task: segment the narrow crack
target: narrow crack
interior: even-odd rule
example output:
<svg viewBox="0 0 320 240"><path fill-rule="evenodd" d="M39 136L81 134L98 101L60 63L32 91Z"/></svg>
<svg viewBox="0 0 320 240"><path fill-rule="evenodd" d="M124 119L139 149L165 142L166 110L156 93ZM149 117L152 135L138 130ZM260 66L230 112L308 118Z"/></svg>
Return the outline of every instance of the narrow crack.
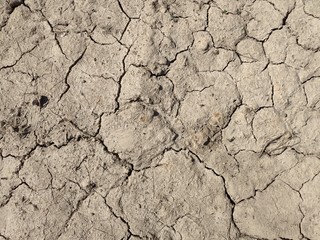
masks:
<svg viewBox="0 0 320 240"><path fill-rule="evenodd" d="M4 235L0 233L0 237L1 237L6 240L10 240L10 238L5 236L6 235Z"/></svg>
<svg viewBox="0 0 320 240"><path fill-rule="evenodd" d="M117 104L115 108L114 113L118 112L119 108L120 110L120 105L119 100L121 93L122 85L121 85L123 77L124 77L127 71L126 66L126 65L125 61L130 52L130 50L132 46L132 44L127 50L127 52L123 59L122 60L122 64L123 72L120 77L118 83L119 84L117 94L115 99L116 103Z"/></svg>
<svg viewBox="0 0 320 240"><path fill-rule="evenodd" d="M133 233L131 228L129 222L125 220L122 216L116 214L112 207L108 204L105 198L104 197L104 201L105 205L106 205L113 216L118 219L127 226L127 230L129 234L130 235L126 238L129 239L130 239L131 236L136 237L140 239L144 239L144 238L138 235Z"/></svg>
<svg viewBox="0 0 320 240"><path fill-rule="evenodd" d="M29 186L24 182L20 182L19 184L14 187L10 189L9 194L6 196L5 194L4 198L5 196L5 200L0 204L0 208L1 208L8 204L13 196L14 192L20 187L23 186L23 185L28 187L29 189Z"/></svg>
<svg viewBox="0 0 320 240"><path fill-rule="evenodd" d="M187 85L183 85L176 79L170 79L167 77L168 73L174 73L180 66L175 66L180 55L192 51L195 44L195 37L194 33L203 31L203 30L210 34L214 46L213 35L215 36L215 32L209 32L208 29L210 24L215 24L210 22L210 10L213 7L218 7L223 14L239 15L243 21L250 19L245 19L245 5L246 7L255 2L255 0L251 1L250 3L244 3L240 10L237 5L237 8L240 11L227 12L220 7L225 3L216 3L213 1L205 1L205 3L199 3L197 6L200 9L192 10L195 14L199 14L200 21L195 24L200 27L195 27L192 25L194 20L191 12L191 14L183 12L184 6L176 6L179 7L179 13L174 12L169 3L166 3L157 1L150 3L154 8L153 15L156 12L157 16L148 15L148 8L145 7L146 3L145 1L142 1L143 4L143 10L141 11L139 18L136 17L130 17L131 10L136 11L136 9L131 9L127 13L125 4L128 4L129 7L134 6L137 3L128 1L117 0L114 2L116 6L111 5L117 9L115 11L122 15L120 23L123 28L116 33L117 37L113 36L112 43L99 43L99 40L96 40L93 34L91 35L97 26L95 21L100 21L95 6L92 7L92 13L88 13L89 10L83 10L82 5L76 5L72 2L70 5L74 5L74 8L70 11L70 19L76 23L74 28L67 28L70 33L86 33L85 39L99 45L112 45L116 42L127 49L125 56L122 59L119 79L113 79L117 84L116 96L111 100L115 106L109 113L108 110L97 113L96 114L93 130L88 130L88 127L85 124L79 123L82 120L77 116L66 119L60 116L58 117L59 123L49 128L49 132L45 128L46 136L51 136L54 132L51 132L53 128L64 122L68 123L73 131L77 133L74 135L68 135L68 131L66 139L62 139L64 141L61 143L55 142L55 140L42 140L37 138L37 133L42 133L40 129L33 132L36 137L35 144L32 145L31 149L28 148L27 153L22 154L23 156L15 156L15 152L11 152L5 156L3 156L2 148L0 149L0 156L2 158L11 157L15 158L20 161L16 169L13 173L19 182L14 184L9 190L7 195L1 203L0 208L8 204L11 199L15 199L16 190L21 186L24 186L32 191L32 193L38 193L28 185L28 183L23 181L23 178L19 176L21 171L25 166L26 161L38 156L38 149L51 147L52 149L47 149L54 152L71 144L78 144L77 141L85 140L87 143L92 141L98 144L98 146L103 148L103 153L109 155L111 157L112 164L122 168L124 173L119 178L111 184L107 191L102 194L94 190L95 186L92 185L92 188L83 187L82 182L78 182L72 177L72 175L64 177L66 181L60 189L54 188L53 183L55 179L54 172L50 171L50 168L45 169L49 181L50 182L45 190L56 189L60 191L61 189L65 188L66 184L74 184L83 195L80 195L80 199L78 198L74 202L70 203L70 209L67 216L67 220L63 222L63 229L59 229L58 238L66 237L64 235L73 222L77 213L83 204L94 193L96 193L102 197L107 208L108 208L112 216L121 221L122 225L127 227L121 227L128 230L124 231L123 240L129 240L130 238L146 239L146 238L155 239L159 238L158 233L145 236L145 232L138 234L133 229L135 229L131 218L127 216L122 206L120 206L120 213L118 213L118 208L113 208L108 204L107 198L109 196L111 190L115 188L123 189L129 186L135 173L163 166L161 163L157 165L147 166L141 169L134 169L134 165L130 161L125 152L120 148L106 146L103 136L100 135L101 128L105 126L102 118L109 114L118 114L118 112L122 107L121 97L123 84L122 81L130 66L140 67L143 68L149 72L150 77L153 77L155 81L161 81L161 77L168 78L172 86L172 91L168 95L173 98L174 104L168 108L171 108L171 112L158 107L158 105L151 103L144 102L144 96L138 97L128 102L138 102L152 110L163 120L165 127L169 128L173 137L166 146L158 146L160 150L158 155L154 156L154 158L164 156L165 153L169 151L180 152L180 151L187 151L188 154L193 159L200 163L209 174L211 173L220 178L222 180L219 182L224 192L222 194L228 207L228 226L224 226L229 233L222 237L230 240L233 236L231 234L235 235L235 238L246 237L259 240L257 238L240 232L240 230L234 218L234 210L236 205L244 201L255 198L258 192L262 192L269 188L275 181L282 181L280 177L285 172L295 167L300 167L296 164L288 169L281 171L273 172L269 179L262 184L258 183L252 196L238 201L232 198L233 195L230 187L237 187L229 184L232 184L230 181L229 175L225 175L230 169L225 170L222 173L216 172L214 168L207 165L207 162L198 156L197 153L193 152L185 146L180 140L188 137L186 129L191 128L182 122L179 115L181 103L184 99L177 99L176 95L180 89L175 89L175 84L182 88ZM223 49L231 52L228 52L228 55L233 53L232 59L228 58L226 64L221 67L222 70L218 70L217 72L227 72L234 83L237 93L237 98L231 108L221 110L227 115L223 126L219 126L219 128L213 137L217 137L214 141L223 141L223 134L222 131L230 126L232 132L233 126L230 125L230 122L234 120L235 124L237 124L237 120L235 114L242 105L247 105L243 103L243 98L237 84L238 83L237 74L238 74L238 68L241 64L243 67L252 63L254 68L254 64L258 62L260 63L260 59L255 59L249 55L248 56L242 55L233 49L228 49L228 47L216 47L217 49ZM160 42L159 46L152 46L156 48L155 52L152 52L153 49L145 46L141 46L141 49L132 49L133 44L130 47L127 47L122 40L127 36L125 35L129 31L136 31L132 25L132 19L139 19L139 22L150 25L148 22L150 18L151 23L154 23L154 26L150 26L153 30L157 31L158 42ZM303 46L299 40L300 34L290 29L291 14L296 7L296 0L293 7L282 13L281 10L277 8L277 5L270 0L262 0L272 5L274 9L274 13L281 12L282 24L274 29L271 29L264 40L258 40L247 35L247 29L245 27L243 36L238 40L237 44L245 38L255 39L259 44L262 44L263 52L262 54L266 56L266 50L264 45L269 38L276 31L281 29L285 30L287 27L290 34L294 37L295 40L292 44L296 44L304 49L312 51L312 53L316 53L319 49L313 49L307 46ZM55 43L59 56L64 55L65 58L69 60L64 50L65 45L61 45L59 33L54 30L67 27L68 24L71 26L73 22L69 23L69 18L66 21L62 15L61 19L58 19L60 23L53 26L42 12L42 9L31 11L30 7L26 5L24 0L11 0L6 13L11 14L19 7L26 6L30 11L34 13L40 12L52 31L48 39ZM156 67L160 67L160 70L153 70L153 66L151 67L147 64L145 66L133 62L127 63L128 56L132 55L144 58L143 54L146 54L146 61L150 60L152 62L152 53L157 57L161 55L161 48L158 49L160 45L165 43L165 38L168 38L174 46L168 50L169 53L165 52L164 57L168 59L164 64L157 63ZM62 89L59 93L58 104L65 96L72 86L69 80L71 75L73 77L77 64L82 63L81 60L84 58L87 52L88 46L82 51L80 56L75 60L73 59L67 63L71 64L62 70L66 73L64 79L65 88ZM184 46L182 50L178 49L180 42L172 39L172 34L175 34L173 24L179 21L186 21L187 26L186 31L192 31L193 42L184 42L182 44ZM226 152L237 163L238 171L239 171L239 163L236 157L237 154L242 151L251 151L259 155L261 157L265 154L271 157L273 152L269 153L269 146L282 140L283 135L267 141L259 153L252 150L246 150L246 145L235 154L230 154L226 145L222 142ZM300 235L305 239L309 239L304 234L311 234L306 229L303 228L304 224L305 214L308 216L309 212L303 212L304 208L302 204L304 196L301 193L301 190L307 183L313 181L320 174L320 172L311 177L310 179L302 183L301 188L297 190L291 188L299 194L301 201L299 205L299 210L302 216L299 223ZM271 85L271 102L272 106L261 106L254 110L255 114L263 109L271 108L275 110L275 92L278 84L275 85L271 78L267 68L273 63L266 58L263 58L260 65L261 65L262 71L267 71L270 78L270 85ZM0 68L1 71L2 69L12 68L15 71L14 66L24 57L25 54L31 53L39 45L33 46L33 48L23 53L19 45L19 41L17 39L18 46L20 50L15 58L12 58L8 66L4 66ZM298 86L304 90L304 95L309 106L311 99L308 99L303 85L319 76L316 71L318 68L307 76L305 81ZM295 149L292 144L291 146L285 146L284 152L290 147L294 154L301 154L301 157L312 156L320 159L319 154L306 153L298 147L298 150ZM171 227L164 224L160 219L156 220L160 226L168 227L175 234L179 234L182 240L182 236L179 231L174 228L178 221L187 216L187 214L179 216ZM87 152L85 152L85 157L79 159L80 163L78 162L72 167L72 170L78 171L82 167L86 166L82 163L87 162ZM198 88L189 91L187 93L198 92L199 94L206 90L207 88L214 87L214 84L210 84L210 82ZM257 143L257 139L255 135L255 129L253 127L254 116L249 123L253 137ZM39 114L45 117L48 116L48 121L50 121L50 116L45 114L52 110L48 108L43 109ZM295 72L308 71L310 66L306 65L306 69L291 67ZM308 18L308 16L320 19L312 14L307 13L304 5L303 10ZM273 65L283 64L289 67L286 62L288 53L286 52L286 56L284 61ZM107 135L109 130L112 128L112 124L118 124L118 123L112 123L106 127L107 128ZM311 109L306 106L303 111L316 111L316 109ZM107 168L101 163L98 165L104 169L102 171L107 171ZM192 111L192 103L190 106L190 114L198 114ZM290 134L293 133L288 120L288 131L291 130ZM60 14L65 13L66 9L61 9L65 7L61 7ZM89 14L89 20L87 15L83 19L80 14ZM180 125L179 120L185 129L179 130ZM10 239L0 233L0 238ZM108 16L102 16L106 21L109 21ZM180 73L182 79L185 77L183 71ZM168 23L169 29L173 29L173 32L165 28ZM308 119L302 127L308 126ZM38 114L33 112L34 116L31 117L37 118ZM240 59L243 57L250 58L250 60ZM90 3L83 7L91 7ZM27 73L31 78L34 73L31 74ZM276 156L283 153L276 152ZM21 73L26 70L16 71ZM173 25L170 27L169 24L170 21ZM197 28L197 30L192 30L190 28ZM15 100L15 96L12 96L12 100ZM279 239L287 239L279 236ZM41 86L39 85L39 91L41 91ZM49 214L49 211L46 213L45 217ZM198 59L191 59L198 62ZM89 77L96 77L90 74ZM3 136L0 136L0 140L3 139ZM38 91L38 86L34 88ZM140 151L140 149L136 149L134 151ZM90 31L84 29L93 29ZM214 71L205 71L209 73ZM80 106L81 108L85 108L85 106ZM68 24L63 23L65 20ZM97 110L95 109L91 111L94 112ZM89 28L86 24L90 24ZM201 114L199 114L199 118L201 118ZM42 141L46 143L40 144ZM151 232L150 229L145 230ZM282 236L286 234L278 234ZM168 16L169 22L166 19ZM6 27L3 31L6 32ZM125 117L130 118L130 115ZM166 47L164 51L167 51ZM18 103L12 103L18 105ZM173 111L177 111L172 114ZM45 225L47 225L47 219ZM177 34L181 33L178 31ZM292 135L289 136L291 139Z"/></svg>
<svg viewBox="0 0 320 240"><path fill-rule="evenodd" d="M57 102L59 103L63 97L68 91L70 88L70 86L68 82L68 78L72 70L78 63L83 57L87 49L87 47L86 47L80 56L70 65L66 75L64 81L67 87L66 88L62 94L60 96Z"/></svg>
<svg viewBox="0 0 320 240"><path fill-rule="evenodd" d="M57 37L57 33L55 32L52 24L51 23L46 17L42 11L43 10L39 10L39 11L49 26L54 36L54 39L60 51L64 56L65 58L69 60L69 59L64 52L60 43Z"/></svg>
<svg viewBox="0 0 320 240"><path fill-rule="evenodd" d="M241 233L239 228L236 223L234 219L234 210L236 203L232 198L228 192L226 185L226 181L224 176L220 174L218 174L215 170L210 167L208 167L206 163L202 160L201 159L197 154L192 151L188 149L188 151L191 157L196 160L204 166L205 168L206 169L210 171L216 176L217 176L221 178L223 182L224 191L225 195L230 203L231 205L231 216L229 228L229 233L230 235L231 225L232 223L234 227L235 227L239 234ZM229 237L230 239L230 236Z"/></svg>
<svg viewBox="0 0 320 240"><path fill-rule="evenodd" d="M314 18L320 20L320 17L313 14L309 12L307 12L305 8L306 8L306 5L305 0L302 0L303 6L303 8L302 8L305 14Z"/></svg>
<svg viewBox="0 0 320 240"><path fill-rule="evenodd" d="M67 219L64 223L63 229L60 232L57 237L58 240L61 236L63 236L64 232L65 234L67 230L68 229L70 220L71 220L75 213L77 213L85 200L91 195L91 192L87 193L86 191L86 194L78 200L76 205L74 209L72 210ZM82 189L81 187L80 189Z"/></svg>
<svg viewBox="0 0 320 240"><path fill-rule="evenodd" d="M300 191L302 187L298 190L297 190L292 187L287 183L281 180L284 183L293 190L293 191L298 193L299 195L299 197L301 201L298 206L299 212L301 213L302 217L299 223L299 229L300 235L304 238L302 239L308 240L312 240L308 238L304 235L302 228L302 223L305 217L305 215L303 211L302 210L301 205L304 200L302 196ZM304 185L306 183L305 181Z"/></svg>
<svg viewBox="0 0 320 240"><path fill-rule="evenodd" d="M31 48L32 49L26 51L22 53L18 59L16 60L15 61L13 64L7 65L0 68L0 71L4 69L11 68L15 66L23 57L25 55L32 52L37 46L38 48L38 45L35 45L35 46Z"/></svg>

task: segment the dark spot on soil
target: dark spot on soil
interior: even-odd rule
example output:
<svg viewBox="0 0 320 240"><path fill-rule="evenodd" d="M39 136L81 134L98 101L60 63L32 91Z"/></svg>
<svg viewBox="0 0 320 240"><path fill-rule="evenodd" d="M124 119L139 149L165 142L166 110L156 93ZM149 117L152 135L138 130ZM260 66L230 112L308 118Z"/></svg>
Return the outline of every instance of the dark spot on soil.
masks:
<svg viewBox="0 0 320 240"><path fill-rule="evenodd" d="M19 106L17 113L17 117L21 117L22 112L21 114L21 108Z"/></svg>
<svg viewBox="0 0 320 240"><path fill-rule="evenodd" d="M39 102L40 108L43 108L44 107L48 104L49 100L47 96L41 96Z"/></svg>
<svg viewBox="0 0 320 240"><path fill-rule="evenodd" d="M206 141L205 141L203 145L206 146L210 143L210 138L208 137Z"/></svg>
<svg viewBox="0 0 320 240"><path fill-rule="evenodd" d="M36 34L37 29L38 28L34 27L30 30L29 36L32 36Z"/></svg>
<svg viewBox="0 0 320 240"><path fill-rule="evenodd" d="M35 99L34 101L33 99L32 105L34 105L39 106L40 104L38 100L39 99Z"/></svg>
<svg viewBox="0 0 320 240"><path fill-rule="evenodd" d="M176 139L180 136L177 134L175 134L172 139L172 141L178 140Z"/></svg>
<svg viewBox="0 0 320 240"><path fill-rule="evenodd" d="M108 166L107 167L107 163L103 163L103 169L106 170Z"/></svg>
<svg viewBox="0 0 320 240"><path fill-rule="evenodd" d="M6 122L4 121L0 121L0 127L4 127L6 124Z"/></svg>
<svg viewBox="0 0 320 240"><path fill-rule="evenodd" d="M23 137L27 136L31 131L31 127L30 126L26 126L26 127L22 129L21 134Z"/></svg>
<svg viewBox="0 0 320 240"><path fill-rule="evenodd" d="M156 0L151 3L152 7L155 12L160 8L160 6L157 0Z"/></svg>
<svg viewBox="0 0 320 240"><path fill-rule="evenodd" d="M90 191L97 187L96 183L92 182L91 181L87 187L89 190Z"/></svg>
<svg viewBox="0 0 320 240"><path fill-rule="evenodd" d="M155 116L159 116L159 112L155 111L153 113L154 118Z"/></svg>

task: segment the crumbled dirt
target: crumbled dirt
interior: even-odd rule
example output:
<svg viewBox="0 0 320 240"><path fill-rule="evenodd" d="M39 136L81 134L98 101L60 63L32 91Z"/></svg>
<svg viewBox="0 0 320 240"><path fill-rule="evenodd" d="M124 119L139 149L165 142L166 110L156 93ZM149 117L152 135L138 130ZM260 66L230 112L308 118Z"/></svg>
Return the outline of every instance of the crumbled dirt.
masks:
<svg viewBox="0 0 320 240"><path fill-rule="evenodd" d="M0 240L68 240L73 239L148 240L282 240L320 240L320 0L64 0L1 0L0 7Z"/></svg>

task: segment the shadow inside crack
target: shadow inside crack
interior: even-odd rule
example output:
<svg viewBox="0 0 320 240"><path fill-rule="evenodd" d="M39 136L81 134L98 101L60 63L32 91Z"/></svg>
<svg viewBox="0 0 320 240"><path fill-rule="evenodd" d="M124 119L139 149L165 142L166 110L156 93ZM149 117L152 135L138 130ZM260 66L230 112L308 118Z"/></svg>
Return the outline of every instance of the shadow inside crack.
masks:
<svg viewBox="0 0 320 240"><path fill-rule="evenodd" d="M14 10L14 9L23 4L24 4L24 0L10 0L8 3L7 8L6 6L6 10L7 14L11 14Z"/></svg>

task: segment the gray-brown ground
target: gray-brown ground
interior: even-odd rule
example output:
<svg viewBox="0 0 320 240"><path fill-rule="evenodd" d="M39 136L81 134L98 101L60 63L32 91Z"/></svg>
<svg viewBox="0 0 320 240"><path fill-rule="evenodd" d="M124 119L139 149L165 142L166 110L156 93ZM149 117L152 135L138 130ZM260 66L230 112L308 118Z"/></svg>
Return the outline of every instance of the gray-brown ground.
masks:
<svg viewBox="0 0 320 240"><path fill-rule="evenodd" d="M299 240L320 240L320 10L320 0L38 0L1 0L0 8L0 239L62 240L85 239L94 240L105 239L214 240L290 239Z"/></svg>

